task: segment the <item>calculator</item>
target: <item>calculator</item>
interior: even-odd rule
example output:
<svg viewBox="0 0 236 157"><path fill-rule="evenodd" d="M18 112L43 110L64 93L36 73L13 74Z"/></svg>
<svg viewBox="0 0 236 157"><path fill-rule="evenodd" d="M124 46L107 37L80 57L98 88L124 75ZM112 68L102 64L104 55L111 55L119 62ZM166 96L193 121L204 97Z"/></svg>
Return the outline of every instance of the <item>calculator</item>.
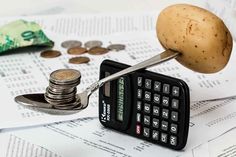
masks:
<svg viewBox="0 0 236 157"><path fill-rule="evenodd" d="M113 81L105 83L99 90L99 119L102 125L104 126L118 131L150 142L159 145L176 150L180 150L184 148L186 144L188 135L189 125L190 103L189 89L186 83L182 80L145 70L141 70L125 75ZM100 68L100 79L101 79L129 67L130 66L109 60L102 61Z"/></svg>

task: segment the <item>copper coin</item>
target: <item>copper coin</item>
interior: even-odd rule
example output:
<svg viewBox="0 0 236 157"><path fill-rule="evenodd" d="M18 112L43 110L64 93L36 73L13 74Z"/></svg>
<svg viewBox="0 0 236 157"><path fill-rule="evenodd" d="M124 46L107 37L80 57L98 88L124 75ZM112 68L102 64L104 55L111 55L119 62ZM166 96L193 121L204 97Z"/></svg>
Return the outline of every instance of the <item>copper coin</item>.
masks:
<svg viewBox="0 0 236 157"><path fill-rule="evenodd" d="M87 57L74 57L70 59L69 58L69 63L74 64L80 64L87 63L91 60Z"/></svg>
<svg viewBox="0 0 236 157"><path fill-rule="evenodd" d="M58 69L60 70L53 71L50 75L50 80L57 83L61 83L65 84L69 82L77 82L77 80L80 80L81 75L80 71L73 69Z"/></svg>
<svg viewBox="0 0 236 157"><path fill-rule="evenodd" d="M44 58L53 58L57 57L61 55L61 52L56 50L45 50L41 52L40 56Z"/></svg>
<svg viewBox="0 0 236 157"><path fill-rule="evenodd" d="M93 47L95 48L91 48L88 52L89 54L94 55L101 55L107 53L109 50L107 48L101 47Z"/></svg>
<svg viewBox="0 0 236 157"><path fill-rule="evenodd" d="M73 55L79 55L87 52L87 49L82 47L73 47L69 49L68 49L67 53Z"/></svg>

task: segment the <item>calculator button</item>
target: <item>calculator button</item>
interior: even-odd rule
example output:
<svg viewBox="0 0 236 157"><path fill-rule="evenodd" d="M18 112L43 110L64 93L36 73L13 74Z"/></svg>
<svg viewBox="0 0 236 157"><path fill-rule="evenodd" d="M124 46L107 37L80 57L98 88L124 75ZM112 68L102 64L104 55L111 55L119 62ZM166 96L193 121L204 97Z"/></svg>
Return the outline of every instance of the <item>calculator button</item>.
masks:
<svg viewBox="0 0 236 157"><path fill-rule="evenodd" d="M177 144L177 137L175 136L170 136L170 144L174 146L178 145Z"/></svg>
<svg viewBox="0 0 236 157"><path fill-rule="evenodd" d="M136 134L139 134L137 135L141 134L141 126L140 125L136 125Z"/></svg>
<svg viewBox="0 0 236 157"><path fill-rule="evenodd" d="M137 84L140 88L142 85L142 77L138 77L137 80Z"/></svg>
<svg viewBox="0 0 236 157"><path fill-rule="evenodd" d="M137 91L137 98L141 99L142 97L142 91L143 90L139 89Z"/></svg>
<svg viewBox="0 0 236 157"><path fill-rule="evenodd" d="M154 91L156 91L160 92L161 90L161 82L157 81L155 81L154 84Z"/></svg>
<svg viewBox="0 0 236 157"><path fill-rule="evenodd" d="M151 89L151 81L152 83L151 79L145 79L145 88L150 89Z"/></svg>
<svg viewBox="0 0 236 157"><path fill-rule="evenodd" d="M145 137L149 137L150 135L150 129L145 127L144 126L143 135Z"/></svg>
<svg viewBox="0 0 236 157"><path fill-rule="evenodd" d="M165 133L161 133L161 141L165 143L167 143L167 134Z"/></svg>
<svg viewBox="0 0 236 157"><path fill-rule="evenodd" d="M162 105L167 107L168 105L169 107L169 97L163 96L162 101Z"/></svg>
<svg viewBox="0 0 236 157"><path fill-rule="evenodd" d="M140 111L141 111L142 105L141 107L142 103L141 101L137 101L137 110Z"/></svg>
<svg viewBox="0 0 236 157"><path fill-rule="evenodd" d="M153 102L159 104L160 104L160 95L158 94L154 94L153 98Z"/></svg>
<svg viewBox="0 0 236 157"><path fill-rule="evenodd" d="M139 122L141 122L141 114L139 113L137 113L136 117L136 121Z"/></svg>
<svg viewBox="0 0 236 157"><path fill-rule="evenodd" d="M170 85L168 84L163 84L163 93L168 94L170 93Z"/></svg>
<svg viewBox="0 0 236 157"><path fill-rule="evenodd" d="M179 87L173 86L172 91L172 95L178 97L179 95Z"/></svg>
<svg viewBox="0 0 236 157"><path fill-rule="evenodd" d="M162 121L161 125L161 129L165 131L169 130L168 129L168 122L166 121Z"/></svg>
<svg viewBox="0 0 236 157"><path fill-rule="evenodd" d="M145 91L144 99L147 101L151 101L151 92Z"/></svg>
<svg viewBox="0 0 236 157"><path fill-rule="evenodd" d="M179 100L175 99L172 99L171 106L173 109L178 109L179 107Z"/></svg>
<svg viewBox="0 0 236 157"><path fill-rule="evenodd" d="M153 130L152 133L152 139L154 140L158 140L159 138L159 132L155 130Z"/></svg>
<svg viewBox="0 0 236 157"><path fill-rule="evenodd" d="M157 106L153 106L153 115L155 116L159 116L160 108Z"/></svg>
<svg viewBox="0 0 236 157"><path fill-rule="evenodd" d="M146 113L150 113L150 109L151 111L150 106L151 108L150 104L145 103L144 106L144 112Z"/></svg>
<svg viewBox="0 0 236 157"><path fill-rule="evenodd" d="M150 116L145 115L143 121L145 125L150 125Z"/></svg>
<svg viewBox="0 0 236 157"><path fill-rule="evenodd" d="M152 122L152 126L155 128L159 128L159 119L153 118Z"/></svg>
<svg viewBox="0 0 236 157"><path fill-rule="evenodd" d="M178 128L176 124L171 124L170 128L170 132L174 134L177 134L177 130Z"/></svg>
<svg viewBox="0 0 236 157"><path fill-rule="evenodd" d="M178 112L172 111L171 114L171 120L176 121L178 121Z"/></svg>
<svg viewBox="0 0 236 157"><path fill-rule="evenodd" d="M167 109L163 109L162 112L162 116L163 118L168 119L169 115L169 110Z"/></svg>

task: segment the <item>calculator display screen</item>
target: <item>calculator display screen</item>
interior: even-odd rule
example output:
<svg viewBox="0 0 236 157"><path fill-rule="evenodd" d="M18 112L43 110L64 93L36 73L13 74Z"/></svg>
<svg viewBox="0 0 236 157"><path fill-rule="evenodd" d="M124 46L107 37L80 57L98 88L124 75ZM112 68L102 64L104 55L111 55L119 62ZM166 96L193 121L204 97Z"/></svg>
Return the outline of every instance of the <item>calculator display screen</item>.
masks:
<svg viewBox="0 0 236 157"><path fill-rule="evenodd" d="M123 88L125 88L125 84L124 77L120 77L117 81L117 104L116 117L118 121L123 121L124 107L124 96L125 92L124 94L125 89Z"/></svg>

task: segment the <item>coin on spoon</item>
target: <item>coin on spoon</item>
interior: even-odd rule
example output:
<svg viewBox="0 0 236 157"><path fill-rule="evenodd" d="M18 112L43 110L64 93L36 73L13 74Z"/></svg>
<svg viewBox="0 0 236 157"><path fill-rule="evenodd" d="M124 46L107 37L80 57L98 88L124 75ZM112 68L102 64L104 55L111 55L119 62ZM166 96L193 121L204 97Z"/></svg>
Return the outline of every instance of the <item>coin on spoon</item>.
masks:
<svg viewBox="0 0 236 157"><path fill-rule="evenodd" d="M83 45L88 49L90 49L96 47L101 47L103 43L101 41L97 40L90 40L92 41L88 41Z"/></svg>
<svg viewBox="0 0 236 157"><path fill-rule="evenodd" d="M81 64L90 62L90 59L87 57L74 57L69 59L69 63L74 64Z"/></svg>
<svg viewBox="0 0 236 157"><path fill-rule="evenodd" d="M125 45L121 44L112 44L110 45L106 48L112 51L120 51L125 49L127 47Z"/></svg>
<svg viewBox="0 0 236 157"><path fill-rule="evenodd" d="M55 58L61 55L61 52L57 50L45 50L41 52L40 56L44 58Z"/></svg>
<svg viewBox="0 0 236 157"><path fill-rule="evenodd" d="M107 53L109 50L107 48L101 47L95 47L90 49L89 49L88 53L92 55L101 55Z"/></svg>
<svg viewBox="0 0 236 157"><path fill-rule="evenodd" d="M81 47L82 43L81 41L75 40L67 40L63 42L62 41L61 45L63 48L67 48L68 49L74 47Z"/></svg>
<svg viewBox="0 0 236 157"><path fill-rule="evenodd" d="M75 55L79 55L87 52L87 49L82 47L71 47L73 48L69 48L67 52L68 54Z"/></svg>
<svg viewBox="0 0 236 157"><path fill-rule="evenodd" d="M58 70L57 70L51 73L50 76L50 81L52 81L58 84L64 84L77 81L78 79L79 81L81 77L81 73L77 70L73 69L60 69Z"/></svg>

